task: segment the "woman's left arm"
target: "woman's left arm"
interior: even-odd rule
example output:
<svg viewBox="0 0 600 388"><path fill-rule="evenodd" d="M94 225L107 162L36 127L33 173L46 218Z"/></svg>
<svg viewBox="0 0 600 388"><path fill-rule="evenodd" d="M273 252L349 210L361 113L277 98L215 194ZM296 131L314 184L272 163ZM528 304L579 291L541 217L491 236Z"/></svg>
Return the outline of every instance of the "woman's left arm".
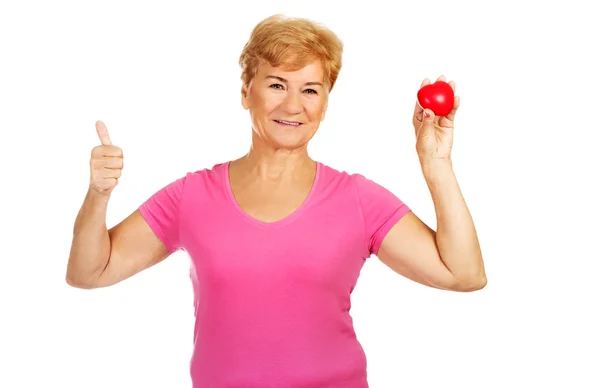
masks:
<svg viewBox="0 0 600 388"><path fill-rule="evenodd" d="M437 219L437 233L428 227L412 212L407 213L392 227L383 240L380 248L376 255L385 264L396 272L422 284L436 288L457 291L476 291L486 286L487 282L482 255L474 223L461 191L452 167L450 155L453 140L454 118L460 102L457 96L451 113L443 117L437 117L429 109L423 110L417 102L413 119L417 141L416 146L423 174L432 197ZM421 86L428 84L429 80L425 79ZM455 90L455 84L451 80L450 85ZM446 81L442 75L438 80Z"/></svg>
<svg viewBox="0 0 600 388"><path fill-rule="evenodd" d="M412 212L407 213L392 227L383 240L377 256L386 265L398 273L422 284L437 288L458 291L474 291L483 288L487 282L481 250L473 220L463 197L457 180L450 163L440 162L423 166L423 172L432 197L437 219L437 233L425 224Z"/></svg>

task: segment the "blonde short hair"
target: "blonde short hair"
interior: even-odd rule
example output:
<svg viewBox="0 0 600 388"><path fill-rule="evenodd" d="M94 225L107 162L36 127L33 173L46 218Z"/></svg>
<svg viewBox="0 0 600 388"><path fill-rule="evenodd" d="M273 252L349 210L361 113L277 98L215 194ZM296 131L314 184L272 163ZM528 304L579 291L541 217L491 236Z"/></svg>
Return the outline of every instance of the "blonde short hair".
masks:
<svg viewBox="0 0 600 388"><path fill-rule="evenodd" d="M342 63L343 43L334 33L325 26L303 18L289 18L279 14L268 17L255 26L248 41L245 45L239 59L239 63L242 69L241 79L247 87L256 74L259 64L264 61L275 67L283 66L286 71L295 71L315 60L320 60L324 70L324 82L332 89L338 77Z"/></svg>

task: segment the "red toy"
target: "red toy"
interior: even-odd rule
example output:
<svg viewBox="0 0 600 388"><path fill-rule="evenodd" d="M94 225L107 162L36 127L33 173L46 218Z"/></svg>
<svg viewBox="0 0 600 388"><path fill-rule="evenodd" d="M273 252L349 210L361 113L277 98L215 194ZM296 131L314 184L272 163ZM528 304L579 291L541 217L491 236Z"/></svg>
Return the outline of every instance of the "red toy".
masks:
<svg viewBox="0 0 600 388"><path fill-rule="evenodd" d="M444 116L448 114L452 111L454 104L454 93L450 85L443 81L438 81L434 83L424 86L418 91L417 96L419 105L424 109L431 109L436 116Z"/></svg>

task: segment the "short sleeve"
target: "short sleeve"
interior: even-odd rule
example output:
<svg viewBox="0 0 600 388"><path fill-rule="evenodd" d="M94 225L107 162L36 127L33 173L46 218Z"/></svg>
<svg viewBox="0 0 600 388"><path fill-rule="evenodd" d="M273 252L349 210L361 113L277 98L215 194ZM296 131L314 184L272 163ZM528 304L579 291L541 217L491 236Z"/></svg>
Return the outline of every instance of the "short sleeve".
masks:
<svg viewBox="0 0 600 388"><path fill-rule="evenodd" d="M179 233L179 211L182 198L185 181L185 176L168 184L156 192L140 205L139 210L142 216L159 239L163 242L170 253L173 253L180 248Z"/></svg>
<svg viewBox="0 0 600 388"><path fill-rule="evenodd" d="M393 193L387 189L373 181L359 174L354 174L361 209L364 221L365 233L365 242L366 248L369 254L377 254L383 240L391 228L406 214L410 211L410 208Z"/></svg>

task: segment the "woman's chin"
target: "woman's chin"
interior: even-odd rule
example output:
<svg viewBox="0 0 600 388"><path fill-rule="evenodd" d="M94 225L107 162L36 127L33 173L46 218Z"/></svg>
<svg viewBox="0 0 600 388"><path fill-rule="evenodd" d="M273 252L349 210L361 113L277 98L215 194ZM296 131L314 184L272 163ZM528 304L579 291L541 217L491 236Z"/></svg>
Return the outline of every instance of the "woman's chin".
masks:
<svg viewBox="0 0 600 388"><path fill-rule="evenodd" d="M304 132L302 135L301 133L293 134L288 133L288 134L277 132L279 133L272 133L269 137L274 145L278 148L287 148L291 149L298 148L303 146L307 143L309 139Z"/></svg>

